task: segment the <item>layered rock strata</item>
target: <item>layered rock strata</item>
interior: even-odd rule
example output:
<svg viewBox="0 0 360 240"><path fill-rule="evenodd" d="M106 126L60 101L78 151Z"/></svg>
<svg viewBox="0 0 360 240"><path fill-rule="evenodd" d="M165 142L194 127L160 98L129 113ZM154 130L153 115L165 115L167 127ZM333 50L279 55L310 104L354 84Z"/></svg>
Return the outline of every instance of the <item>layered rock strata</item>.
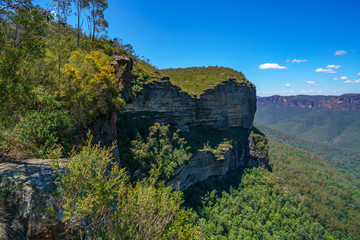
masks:
<svg viewBox="0 0 360 240"><path fill-rule="evenodd" d="M250 128L252 125L256 108L256 89L238 83L232 78L221 83L213 89L209 89L197 97L193 97L184 92L178 87L173 85L167 78L163 78L161 82L154 82L146 85L143 89L137 96L133 103L126 105L126 112L161 112L164 120L172 123L178 128L184 131L188 131L191 127L199 127L212 128L220 130L224 130L230 127L237 127Z"/></svg>
<svg viewBox="0 0 360 240"><path fill-rule="evenodd" d="M260 166L264 168L268 166L268 155L267 149L258 149L254 148L253 139L250 135L249 138L243 142L235 142L231 148L224 148L222 154L223 158L219 159L212 151L206 150L200 150L192 157L188 165L184 165L175 172L175 177L169 184L174 188L182 191L195 184L206 179L211 176L223 176L229 171L241 167L256 167Z"/></svg>
<svg viewBox="0 0 360 240"><path fill-rule="evenodd" d="M215 88L206 90L201 94L195 97L191 96L170 82L168 77L163 77L161 81L153 82L144 86L143 90L139 92L134 101L126 106L126 113L142 113L142 118L146 118L149 113L156 113L156 121L170 123L183 131L187 132L195 128L211 128L221 131L236 127L248 129L252 128L256 107L256 89L237 82L233 79L229 79L217 85ZM241 167L253 167L260 166L267 167L268 163L267 156L267 151L254 150L252 146L254 142L250 137L250 130L248 130L249 138L242 142L234 142L232 148L224 150L222 159L217 158L213 152L204 150L200 150L190 159L190 163L181 167L175 172L175 177L169 184L176 188L183 190L196 183L205 180L211 176L224 176L229 170Z"/></svg>

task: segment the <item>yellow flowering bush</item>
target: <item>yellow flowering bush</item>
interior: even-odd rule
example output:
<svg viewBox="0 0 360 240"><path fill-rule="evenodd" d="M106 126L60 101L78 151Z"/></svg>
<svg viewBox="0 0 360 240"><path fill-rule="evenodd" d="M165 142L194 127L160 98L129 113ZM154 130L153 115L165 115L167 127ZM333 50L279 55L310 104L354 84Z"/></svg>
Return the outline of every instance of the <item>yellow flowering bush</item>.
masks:
<svg viewBox="0 0 360 240"><path fill-rule="evenodd" d="M124 101L120 98L122 87L121 83L116 76L114 67L110 65L111 57L100 51L92 51L88 53L73 51L68 63L62 68L62 80L59 84L58 94L67 104L65 105L69 106L70 110L80 122L85 123L100 116L107 116L110 112L120 110L124 105Z"/></svg>

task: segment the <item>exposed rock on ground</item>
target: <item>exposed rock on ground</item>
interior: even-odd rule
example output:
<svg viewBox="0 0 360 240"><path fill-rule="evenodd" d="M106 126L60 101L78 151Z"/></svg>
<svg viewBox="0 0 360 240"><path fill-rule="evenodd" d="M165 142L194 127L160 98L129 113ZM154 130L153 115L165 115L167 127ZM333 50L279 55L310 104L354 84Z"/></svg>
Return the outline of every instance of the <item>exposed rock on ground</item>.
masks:
<svg viewBox="0 0 360 240"><path fill-rule="evenodd" d="M49 164L51 160L37 159L30 159L28 160L13 162L4 162L0 163L0 240L15 239L55 239L55 234L56 230L53 223L56 223L47 208L53 205L51 194L56 188L55 182L56 174L51 168Z"/></svg>

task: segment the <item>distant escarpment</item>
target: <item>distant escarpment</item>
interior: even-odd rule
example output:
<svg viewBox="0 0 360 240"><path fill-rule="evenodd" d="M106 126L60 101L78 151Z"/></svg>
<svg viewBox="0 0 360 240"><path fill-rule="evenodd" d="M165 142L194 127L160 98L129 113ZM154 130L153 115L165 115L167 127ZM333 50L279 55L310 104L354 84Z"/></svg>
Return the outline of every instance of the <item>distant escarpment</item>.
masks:
<svg viewBox="0 0 360 240"><path fill-rule="evenodd" d="M171 83L168 78L162 78L162 81L149 83L138 94L133 103L126 105L126 112L156 112L162 114L161 121L172 123L183 131L187 131L191 128L196 127L215 128L213 129L224 130L230 127L236 127L251 128L253 122L256 109L256 89L237 82L233 79L226 80L217 85L215 88L206 90L201 94L196 97L190 95Z"/></svg>
<svg viewBox="0 0 360 240"><path fill-rule="evenodd" d="M341 148L358 150L360 129L360 94L347 94L339 96L290 96L284 97L280 96L264 97L259 97L257 103L257 110L255 118L256 122L283 132L298 135L306 138L331 144Z"/></svg>
<svg viewBox="0 0 360 240"><path fill-rule="evenodd" d="M345 94L340 96L308 96L303 95L293 96L282 96L276 95L269 97L258 97L257 103L260 107L270 105L275 105L279 107L293 107L313 109L314 108L324 108L336 110L341 111L360 110L360 94Z"/></svg>

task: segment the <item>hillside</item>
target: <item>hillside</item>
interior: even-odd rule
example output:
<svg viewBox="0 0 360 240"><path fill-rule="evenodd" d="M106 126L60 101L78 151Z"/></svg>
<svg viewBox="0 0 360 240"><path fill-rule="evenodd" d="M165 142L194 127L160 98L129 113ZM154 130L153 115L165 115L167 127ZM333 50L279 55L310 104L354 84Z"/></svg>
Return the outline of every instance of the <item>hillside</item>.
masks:
<svg viewBox="0 0 360 240"><path fill-rule="evenodd" d="M271 128L265 126L255 122L254 126L262 132L269 138L274 141L290 146L304 150L315 154L325 159L331 165L343 171L352 173L355 177L360 178L359 172L360 154L359 150L357 149L352 150L348 149L344 149L335 147L330 144L308 139L304 137L284 132Z"/></svg>
<svg viewBox="0 0 360 240"><path fill-rule="evenodd" d="M181 68L163 69L159 71L162 75L170 77L170 81L175 85L181 88L185 92L193 96L199 95L207 89L211 89L215 87L220 83L229 79L235 79L236 82L242 84L252 87L255 87L252 83L248 81L242 73L232 69L224 67L211 66L209 67L201 67Z"/></svg>
<svg viewBox="0 0 360 240"><path fill-rule="evenodd" d="M284 97L276 96L265 98L258 98L257 112L255 116L255 121L266 126L286 132L319 141L329 143L340 148L347 148L357 150L360 143L360 139L358 137L360 133L360 109L359 95L343 95L338 97L328 96L298 96Z"/></svg>

